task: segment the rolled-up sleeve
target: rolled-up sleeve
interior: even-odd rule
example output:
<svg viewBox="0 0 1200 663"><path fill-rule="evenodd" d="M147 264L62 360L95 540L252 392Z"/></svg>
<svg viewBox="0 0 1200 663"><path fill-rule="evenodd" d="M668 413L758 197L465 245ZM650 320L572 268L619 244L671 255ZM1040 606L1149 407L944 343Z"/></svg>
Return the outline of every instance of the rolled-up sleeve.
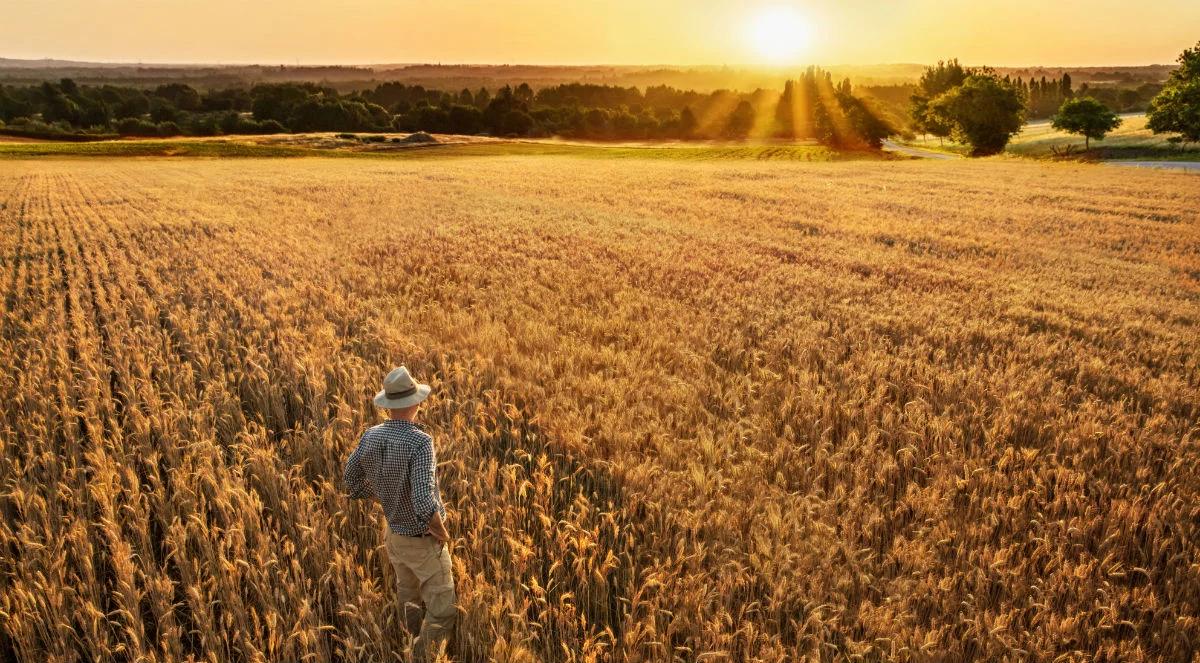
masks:
<svg viewBox="0 0 1200 663"><path fill-rule="evenodd" d="M343 479L346 492L351 499L362 499L372 496L364 464L370 461L364 460L370 456L370 441L368 436L364 434L360 439L358 446L348 459L345 466Z"/></svg>
<svg viewBox="0 0 1200 663"><path fill-rule="evenodd" d="M419 523L428 523L435 511L441 511L440 502L436 482L436 459L431 438L422 434L416 444L411 458L410 471L410 478L413 512Z"/></svg>

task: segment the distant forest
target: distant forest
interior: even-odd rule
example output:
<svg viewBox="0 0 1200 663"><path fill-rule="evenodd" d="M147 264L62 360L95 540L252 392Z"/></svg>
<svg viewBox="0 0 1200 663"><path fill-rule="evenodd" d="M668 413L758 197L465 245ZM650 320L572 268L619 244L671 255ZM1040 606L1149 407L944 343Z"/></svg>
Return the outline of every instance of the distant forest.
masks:
<svg viewBox="0 0 1200 663"><path fill-rule="evenodd" d="M426 132L515 137L556 136L602 140L787 138L813 140L841 148L878 148L881 139L897 131L878 105L854 94L848 79L835 83L830 73L811 67L777 90L695 92L662 85L644 89L569 82L536 90L527 84L453 92L391 82L348 93L313 83L275 83L201 91L183 82L163 84L150 89L110 85L81 85L70 79L24 86L0 86L0 117L9 131L35 135L75 134L148 136L243 134L334 131Z"/></svg>
<svg viewBox="0 0 1200 663"><path fill-rule="evenodd" d="M325 131L404 132L420 131L501 136L558 136L598 140L802 138L842 147L876 147L883 136L913 131L908 109L916 89L913 64L853 68L861 79L876 83L851 87L850 77L836 77L833 71L811 68L786 75L778 72L757 73L723 68L668 69L648 67L536 67L415 65L400 67L149 67L0 59L0 120L3 132L48 137L211 135ZM1172 67L1170 66L1080 69L994 69L1024 92L1028 118L1048 118L1071 93L1085 93L1122 112L1144 110ZM412 77L446 83L470 80L487 83L458 89L411 82ZM771 82L771 87L705 89L708 83ZM687 89L660 81L693 81L697 87ZM640 85L599 83L588 80L640 81ZM381 75L403 76L405 80L371 81ZM506 83L523 74L535 82ZM78 76L48 77L53 72Z"/></svg>

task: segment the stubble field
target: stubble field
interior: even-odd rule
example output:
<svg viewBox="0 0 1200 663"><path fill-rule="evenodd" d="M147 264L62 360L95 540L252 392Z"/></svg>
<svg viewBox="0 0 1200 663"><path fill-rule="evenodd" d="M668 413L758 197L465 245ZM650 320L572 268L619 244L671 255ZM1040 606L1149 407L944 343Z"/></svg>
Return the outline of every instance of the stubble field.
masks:
<svg viewBox="0 0 1200 663"><path fill-rule="evenodd" d="M340 496L341 467L362 429L378 420L369 399L386 369L403 362L436 388L424 415L438 446L461 604L458 661L1200 661L1200 190L1193 176L1072 164L856 162L827 164L580 159L570 155L425 159L193 159L4 161L0 173L0 286L4 293L0 378L0 660L396 661L403 647L378 511Z"/></svg>

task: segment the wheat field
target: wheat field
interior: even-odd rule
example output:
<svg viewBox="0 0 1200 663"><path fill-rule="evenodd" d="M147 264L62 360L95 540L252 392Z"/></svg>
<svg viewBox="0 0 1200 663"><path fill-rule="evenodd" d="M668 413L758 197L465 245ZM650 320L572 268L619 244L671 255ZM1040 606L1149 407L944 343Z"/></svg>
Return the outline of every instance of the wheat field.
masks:
<svg viewBox="0 0 1200 663"><path fill-rule="evenodd" d="M1200 662L1200 188L1191 176L1080 165L994 161L806 163L579 159L568 155L421 159L84 159L0 161L0 286L4 293L0 380L0 661L394 661L404 649L378 509L340 496L341 467L363 428L379 420L369 400L386 370L403 362L436 389L423 415L438 446L462 612L453 654L460 661L1127 661Z"/></svg>

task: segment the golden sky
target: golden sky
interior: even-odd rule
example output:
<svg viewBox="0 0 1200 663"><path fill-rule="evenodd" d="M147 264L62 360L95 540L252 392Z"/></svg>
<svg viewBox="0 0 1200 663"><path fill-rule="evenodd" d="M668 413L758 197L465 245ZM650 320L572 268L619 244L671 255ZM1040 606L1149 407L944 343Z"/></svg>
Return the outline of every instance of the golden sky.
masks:
<svg viewBox="0 0 1200 663"><path fill-rule="evenodd" d="M774 57L778 64L926 63L953 56L968 64L1015 65L1104 65L1171 63L1182 49L1200 41L1200 0L984 0L953 2L942 0L811 0L803 2L712 0L428 0L29 0L0 0L0 57L149 62L360 64L421 62L567 64L762 64ZM798 24L794 40L770 27L781 10ZM761 44L764 24L772 39L788 43Z"/></svg>

